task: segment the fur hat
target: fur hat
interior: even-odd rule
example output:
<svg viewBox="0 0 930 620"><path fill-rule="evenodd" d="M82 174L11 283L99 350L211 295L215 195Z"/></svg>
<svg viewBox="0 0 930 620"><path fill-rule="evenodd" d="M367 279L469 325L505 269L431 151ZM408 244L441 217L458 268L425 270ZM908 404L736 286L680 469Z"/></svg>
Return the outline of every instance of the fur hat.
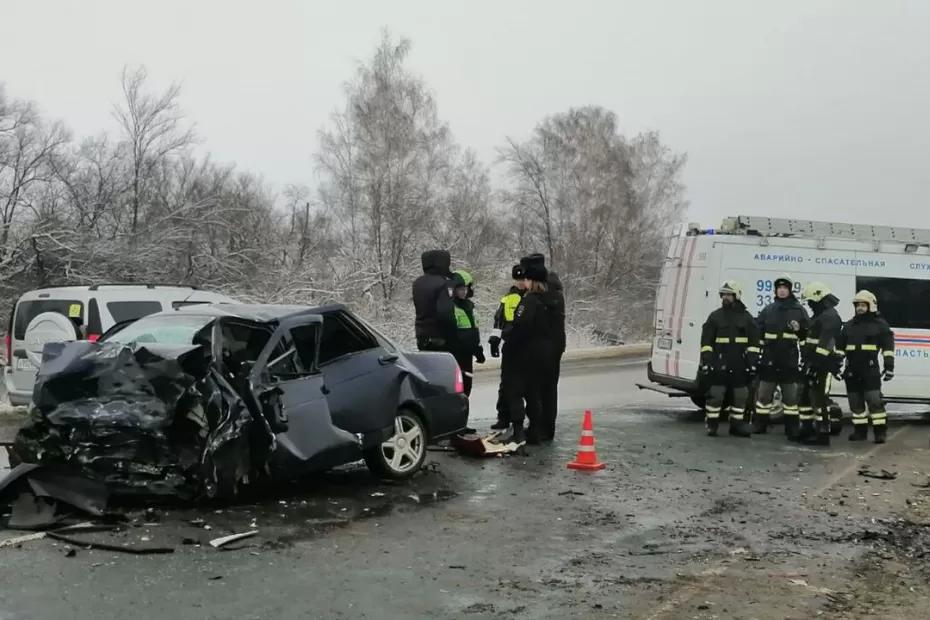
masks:
<svg viewBox="0 0 930 620"><path fill-rule="evenodd" d="M544 265L536 263L531 263L524 266L524 278L537 282L546 283L548 279L548 272Z"/></svg>
<svg viewBox="0 0 930 620"><path fill-rule="evenodd" d="M543 254L539 253L534 253L524 257L520 261L521 266L525 268L530 265L537 265L545 268L545 258Z"/></svg>

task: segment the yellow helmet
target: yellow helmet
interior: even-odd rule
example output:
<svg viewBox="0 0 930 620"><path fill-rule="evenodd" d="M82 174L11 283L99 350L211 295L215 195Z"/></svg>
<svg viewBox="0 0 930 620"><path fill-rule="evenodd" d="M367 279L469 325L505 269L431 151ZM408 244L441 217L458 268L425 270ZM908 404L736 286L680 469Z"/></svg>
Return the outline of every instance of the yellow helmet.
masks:
<svg viewBox="0 0 930 620"><path fill-rule="evenodd" d="M825 284L821 282L809 282L804 288L801 295L803 300L808 301L819 302L832 293L829 287Z"/></svg>
<svg viewBox="0 0 930 620"><path fill-rule="evenodd" d="M852 301L853 304L864 303L868 305L868 311L874 313L878 312L878 305L876 296L868 290L860 290L855 296Z"/></svg>
<svg viewBox="0 0 930 620"><path fill-rule="evenodd" d="M727 280L721 284L718 290L718 294L733 294L736 300L740 300L742 296L742 287L740 283L734 280Z"/></svg>

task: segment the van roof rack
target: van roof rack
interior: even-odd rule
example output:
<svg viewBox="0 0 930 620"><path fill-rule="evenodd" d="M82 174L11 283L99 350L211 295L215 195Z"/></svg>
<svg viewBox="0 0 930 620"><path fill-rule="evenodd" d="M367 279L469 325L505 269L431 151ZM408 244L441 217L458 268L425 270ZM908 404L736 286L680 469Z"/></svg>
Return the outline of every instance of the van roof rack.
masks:
<svg viewBox="0 0 930 620"><path fill-rule="evenodd" d="M930 230L904 227L880 226L793 219L750 216L725 217L719 232L723 234L737 234L774 237L833 238L878 241L896 241L905 243L930 244Z"/></svg>
<svg viewBox="0 0 930 620"><path fill-rule="evenodd" d="M103 283L91 285L88 290L92 291L96 291L103 287L112 287L135 286L145 287L149 289L154 289L158 287L186 288L194 290L200 290L199 286L173 283L150 283L126 282L124 283Z"/></svg>

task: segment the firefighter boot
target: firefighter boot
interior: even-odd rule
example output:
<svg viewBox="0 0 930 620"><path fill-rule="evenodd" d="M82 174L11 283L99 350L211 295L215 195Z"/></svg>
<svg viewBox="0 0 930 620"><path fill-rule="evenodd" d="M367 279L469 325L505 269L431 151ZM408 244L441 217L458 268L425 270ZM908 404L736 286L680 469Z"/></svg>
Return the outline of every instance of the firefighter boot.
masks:
<svg viewBox="0 0 930 620"><path fill-rule="evenodd" d="M841 434L843 426L843 416L842 409L831 400L829 407L830 433L833 436L838 436Z"/></svg>
<svg viewBox="0 0 930 620"><path fill-rule="evenodd" d="M884 424L879 426L873 426L874 444L884 444L886 441L886 436L887 428Z"/></svg>
<svg viewBox="0 0 930 620"><path fill-rule="evenodd" d="M807 445L828 446L830 445L830 420L825 418L811 423L814 428L813 433L802 438L802 443Z"/></svg>
<svg viewBox="0 0 930 620"><path fill-rule="evenodd" d="M853 433L849 437L849 441L863 441L867 439L868 429L867 424L856 424L853 428Z"/></svg>
<svg viewBox="0 0 930 620"><path fill-rule="evenodd" d="M757 412L752 419L752 427L751 432L754 434L766 434L768 429L769 417L767 414L761 414Z"/></svg>
<svg viewBox="0 0 930 620"><path fill-rule="evenodd" d="M707 435L713 437L717 436L719 425L719 418L706 418L706 427Z"/></svg>
<svg viewBox="0 0 930 620"><path fill-rule="evenodd" d="M806 444L810 444L817 435L816 426L816 420L809 418L807 418L800 421L799 436L799 442Z"/></svg>
<svg viewBox="0 0 930 620"><path fill-rule="evenodd" d="M752 432L749 424L744 420L742 416L736 416L731 413L729 420L729 434L733 436L746 438L751 437Z"/></svg>
<svg viewBox="0 0 930 620"><path fill-rule="evenodd" d="M513 424L513 431L510 440L513 443L521 444L526 442L526 434L522 425Z"/></svg>
<svg viewBox="0 0 930 620"><path fill-rule="evenodd" d="M785 414L784 419L785 435L789 441L796 442L800 440L800 424L799 417L795 415L789 415Z"/></svg>

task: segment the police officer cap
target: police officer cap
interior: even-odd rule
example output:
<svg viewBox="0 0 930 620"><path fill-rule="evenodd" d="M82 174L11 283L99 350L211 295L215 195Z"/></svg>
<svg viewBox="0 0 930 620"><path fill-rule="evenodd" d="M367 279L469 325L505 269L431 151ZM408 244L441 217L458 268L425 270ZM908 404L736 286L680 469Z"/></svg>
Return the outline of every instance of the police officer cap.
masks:
<svg viewBox="0 0 930 620"><path fill-rule="evenodd" d="M548 276L548 272L544 265L534 263L527 264L524 269L524 277L530 280L543 283L547 282Z"/></svg>
<svg viewBox="0 0 930 620"><path fill-rule="evenodd" d="M520 259L520 264L525 268L530 265L537 265L545 268L545 258L543 254L539 253L534 253L524 257Z"/></svg>

